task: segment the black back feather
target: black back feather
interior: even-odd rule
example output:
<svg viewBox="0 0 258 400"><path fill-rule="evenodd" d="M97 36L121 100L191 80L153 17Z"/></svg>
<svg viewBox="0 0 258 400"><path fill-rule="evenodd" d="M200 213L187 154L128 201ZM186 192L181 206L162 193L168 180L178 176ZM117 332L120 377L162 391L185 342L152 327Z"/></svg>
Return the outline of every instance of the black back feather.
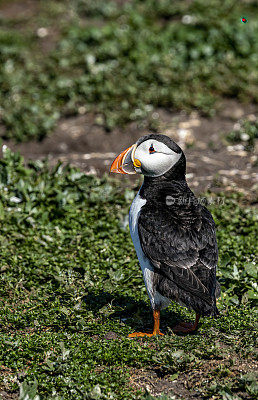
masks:
<svg viewBox="0 0 258 400"><path fill-rule="evenodd" d="M140 193L141 197L147 200L141 211L138 222L138 231L143 252L151 262L156 273L156 289L164 296L174 300L181 301L188 307L203 315L217 315L215 295L219 293L219 286L216 280L216 269L218 257L218 252L214 221L209 211L199 203L187 184L181 171L185 162L183 159L173 172L169 171L167 176L152 178L145 177Z"/></svg>

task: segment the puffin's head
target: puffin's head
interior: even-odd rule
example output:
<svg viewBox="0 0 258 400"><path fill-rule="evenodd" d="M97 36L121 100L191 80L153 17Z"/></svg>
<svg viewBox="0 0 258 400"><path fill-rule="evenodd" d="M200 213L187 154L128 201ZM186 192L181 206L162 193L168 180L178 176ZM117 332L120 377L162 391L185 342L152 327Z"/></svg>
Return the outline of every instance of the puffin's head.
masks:
<svg viewBox="0 0 258 400"><path fill-rule="evenodd" d="M184 176L185 174L185 165L186 163L184 154L180 147L171 139L165 135L157 134L150 134L140 138L137 142L130 147L119 154L113 162L110 169L110 172L125 174L133 174L138 173L148 177L155 177L178 174Z"/></svg>

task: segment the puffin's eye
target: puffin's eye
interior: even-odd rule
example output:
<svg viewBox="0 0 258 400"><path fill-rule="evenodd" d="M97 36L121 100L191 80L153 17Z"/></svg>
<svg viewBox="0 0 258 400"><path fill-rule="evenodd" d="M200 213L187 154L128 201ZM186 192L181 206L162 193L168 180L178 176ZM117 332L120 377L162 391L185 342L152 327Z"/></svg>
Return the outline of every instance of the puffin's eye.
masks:
<svg viewBox="0 0 258 400"><path fill-rule="evenodd" d="M149 149L149 152L150 154L155 152L155 150L153 146L153 145L152 143Z"/></svg>

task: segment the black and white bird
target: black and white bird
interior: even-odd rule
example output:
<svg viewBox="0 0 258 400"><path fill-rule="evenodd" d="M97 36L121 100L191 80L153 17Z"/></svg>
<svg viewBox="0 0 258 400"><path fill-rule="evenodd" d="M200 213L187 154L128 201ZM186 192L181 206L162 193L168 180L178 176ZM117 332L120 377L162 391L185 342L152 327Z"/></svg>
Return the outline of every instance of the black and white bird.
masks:
<svg viewBox="0 0 258 400"><path fill-rule="evenodd" d="M218 250L214 222L210 213L197 199L188 186L185 178L186 168L186 158L180 147L171 139L165 135L151 134L142 137L133 145L118 155L111 166L110 171L123 174L139 173L144 175L144 181L131 206L129 216L130 232L142 271L144 280L153 311L154 319L154 328L152 334L136 332L129 337L162 334L159 327L160 321L160 310L166 307L172 300L196 312L196 318L194 323L181 322L173 330L177 332L187 333L197 329L200 316L217 316L216 298L220 292L219 284L216 279L216 270L218 258Z"/></svg>

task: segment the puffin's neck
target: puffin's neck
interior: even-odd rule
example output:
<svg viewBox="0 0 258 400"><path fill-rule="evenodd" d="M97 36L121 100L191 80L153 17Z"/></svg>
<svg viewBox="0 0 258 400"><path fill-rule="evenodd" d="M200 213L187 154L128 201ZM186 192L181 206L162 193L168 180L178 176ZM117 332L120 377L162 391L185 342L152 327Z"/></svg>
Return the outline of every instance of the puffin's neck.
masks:
<svg viewBox="0 0 258 400"><path fill-rule="evenodd" d="M165 187L170 189L171 194L174 192L178 194L190 190L188 187L185 176L186 170L186 163L184 154L183 153L178 162L168 171L163 175L156 177L152 177L144 176L144 181L140 190L141 197L146 198L152 198L158 195L158 192L163 191Z"/></svg>
<svg viewBox="0 0 258 400"><path fill-rule="evenodd" d="M185 175L176 176L172 175L166 176L166 174L161 176L156 177L152 177L144 176L144 179L143 184L146 186L159 186L163 184L167 184L171 183L172 184L178 182L186 182Z"/></svg>
<svg viewBox="0 0 258 400"><path fill-rule="evenodd" d="M163 176L152 178L144 176L144 180L139 192L140 196L150 202L155 202L159 197L168 194L176 197L183 196L187 193L191 192L188 186L184 176L178 179L167 179Z"/></svg>

